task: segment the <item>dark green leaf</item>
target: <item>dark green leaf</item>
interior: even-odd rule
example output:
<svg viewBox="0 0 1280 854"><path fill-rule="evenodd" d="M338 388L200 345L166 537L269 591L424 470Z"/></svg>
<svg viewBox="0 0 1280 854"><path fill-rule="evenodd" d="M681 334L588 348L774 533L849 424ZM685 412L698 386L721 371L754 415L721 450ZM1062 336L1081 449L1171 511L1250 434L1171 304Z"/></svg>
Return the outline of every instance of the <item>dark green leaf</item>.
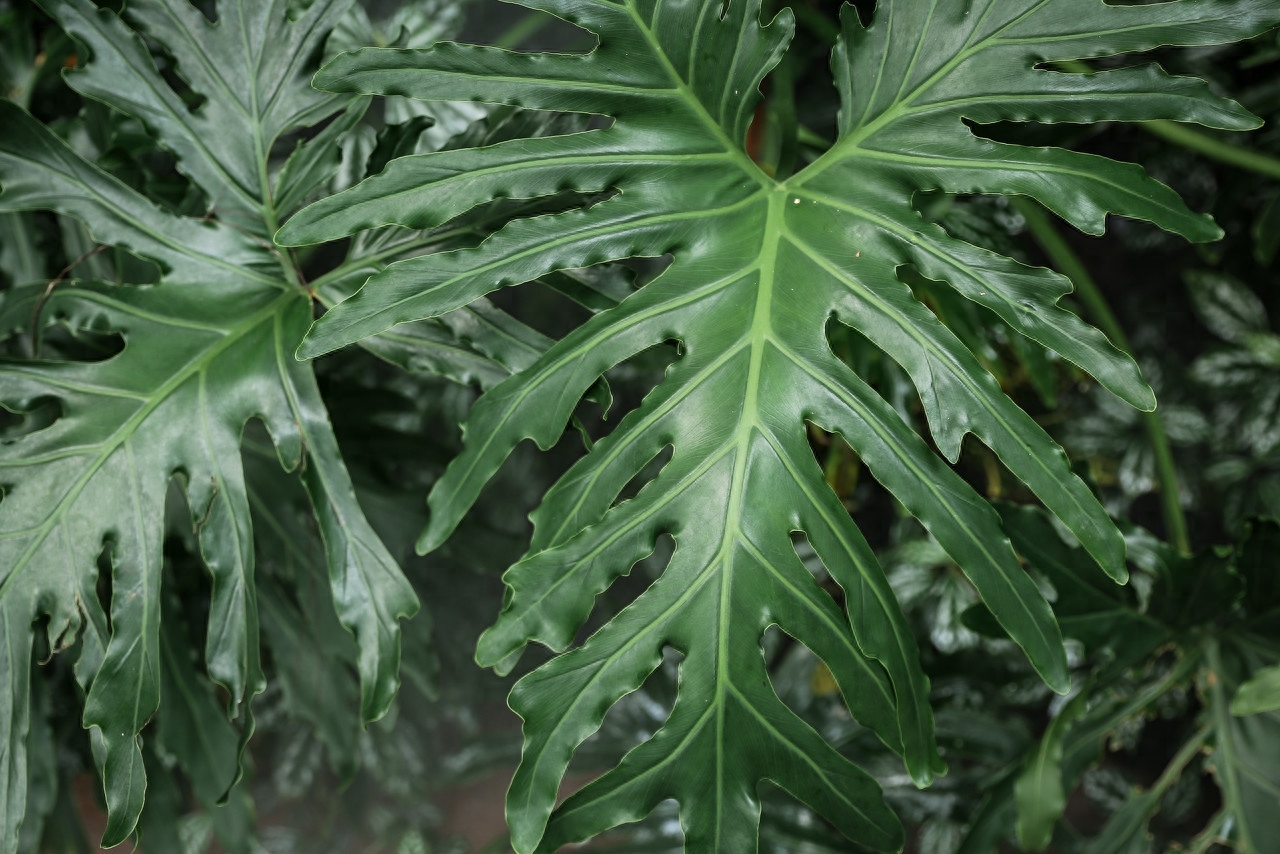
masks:
<svg viewBox="0 0 1280 854"><path fill-rule="evenodd" d="M398 684L399 619L416 609L416 598L356 503L312 370L290 358L312 316L311 300L287 260L266 241L278 217L269 154L281 136L331 117L350 101L312 91L305 64L348 0L317 0L291 19L285 1L222 0L216 26L186 0L139 0L128 8L151 36L163 40L184 81L206 100L194 112L162 78L143 40L110 11L79 0L48 0L49 15L86 45L92 57L70 80L82 92L141 120L206 195L213 212L205 220L176 216L90 163L19 107L0 102L0 211L50 210L85 223L91 243L121 247L159 266L163 279L154 287L72 280L10 292L0 309L0 327L41 329L55 321L75 330L119 334L124 352L96 363L41 357L0 363L0 404L18 412L41 400L55 401L55 419L0 446L0 619L8 652L0 719L0 851L12 852L24 814L28 680L32 622L46 617L50 650L81 644L75 675L87 693L83 715L103 781L109 814L104 842L116 845L134 832L147 787L138 734L160 705L165 669L160 592L166 494L172 477L179 475L212 583L204 656L207 675L228 690L229 713L250 720L246 704L264 685L259 659L253 535L240 455L241 434L250 418L265 423L285 469L301 468L323 539L338 618L356 636L366 721L384 713ZM199 793L217 800L232 782L238 750L186 754L200 774ZM176 707L166 727L184 745L212 723ZM110 620L97 591L100 556L110 572ZM245 823L227 812L226 829Z"/></svg>
<svg viewBox="0 0 1280 854"><path fill-rule="evenodd" d="M959 4L881 3L868 29L847 6L833 67L842 103L835 146L784 182L751 163L742 146L763 77L778 63L792 32L789 10L762 27L759 1L690 4L668 0L541 0L530 2L600 36L590 54L529 54L447 43L424 50L365 50L337 57L316 80L333 91L490 102L611 117L603 129L400 158L379 175L294 217L277 236L285 244L313 243L388 225L430 230L496 199L617 193L568 212L515 219L475 247L395 262L318 321L300 352L312 357L409 321L446 315L497 288L608 260L672 255L667 272L566 336L526 369L487 392L468 419L466 449L432 491L424 551L441 545L515 446L528 437L546 449L558 440L581 398L610 367L672 338L682 353L661 384L552 489L537 512L531 552L508 573L505 609L478 646L480 663L508 668L531 640L566 651L599 594L670 533L678 546L662 577L588 640L519 682L511 704L526 717L526 750L507 801L515 850L548 850L642 817L667 796L679 799L687 851L755 849L759 779L771 779L863 843L891 847L900 841L870 783L780 705L768 687L758 644L773 623L825 660L855 715L903 754L912 777L923 784L937 768L925 682L909 632L875 559L822 479L806 440L806 421L844 437L865 465L951 554L1043 677L1060 691L1068 685L1061 637L1046 602L1015 559L993 513L864 381L833 356L825 330L832 315L896 361L913 379L937 447L953 461L967 432L979 437L1060 518L1113 579L1125 579L1123 540L1097 501L1035 421L1010 401L968 347L910 293L897 271L911 265L1087 370L1124 400L1148 410L1155 402L1133 363L1057 301L1071 289L1066 279L955 239L918 216L909 203L916 190L1031 195L1085 231L1101 233L1108 212L1144 219L1194 240L1214 240L1220 230L1136 167L1061 149L1025 147L979 139L963 122L1179 119L1225 128L1254 128L1258 120L1192 78L1168 76L1155 65L1083 75L1044 71L1046 63L1243 37L1276 23L1280 10L1264 0L1121 7L1088 0ZM681 692L666 724L615 768L552 811L568 758L616 702L656 669L666 645L681 653ZM790 536L802 530L848 601L848 624L797 559ZM668 446L671 461L630 500L615 502L625 486Z"/></svg>

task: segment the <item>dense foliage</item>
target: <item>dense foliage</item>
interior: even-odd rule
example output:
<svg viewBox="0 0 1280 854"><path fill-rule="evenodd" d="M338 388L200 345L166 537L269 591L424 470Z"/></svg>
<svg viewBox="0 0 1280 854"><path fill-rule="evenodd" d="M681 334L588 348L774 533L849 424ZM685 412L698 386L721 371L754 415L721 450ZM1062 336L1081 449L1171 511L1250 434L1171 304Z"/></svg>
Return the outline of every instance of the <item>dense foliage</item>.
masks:
<svg viewBox="0 0 1280 854"><path fill-rule="evenodd" d="M522 854L593 838L610 850L996 852L1266 851L1280 828L1280 338L1272 331L1280 214L1280 111L1280 8L1271 0L781 3L662 0L520 0L527 10L469 1L0 1L0 314L6 349L0 365L0 619L7 651L0 665L0 853L83 850L72 784L90 779L107 812L104 845L139 837L144 851L273 851L426 850L445 844L429 794L492 771L513 775L505 804L510 846ZM508 688L523 744L486 725L484 710ZM322 804L343 821L306 822L301 806Z"/></svg>

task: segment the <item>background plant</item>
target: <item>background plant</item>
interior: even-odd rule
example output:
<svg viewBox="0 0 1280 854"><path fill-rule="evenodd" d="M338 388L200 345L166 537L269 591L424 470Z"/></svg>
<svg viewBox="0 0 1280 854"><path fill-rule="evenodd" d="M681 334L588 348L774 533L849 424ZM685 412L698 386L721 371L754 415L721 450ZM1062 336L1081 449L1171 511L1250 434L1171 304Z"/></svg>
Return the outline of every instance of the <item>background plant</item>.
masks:
<svg viewBox="0 0 1280 854"><path fill-rule="evenodd" d="M955 425L932 415L910 352L895 348L885 328L928 332L967 367L958 377L972 393L969 371L988 370L1030 415L1045 420L1092 476L1108 509L1122 521L1131 572L1136 573L1132 596L1100 576L1091 559L1065 543L1055 546L1052 524L1034 511L1001 508L1002 526L1044 590L1050 590L1066 637L1079 640L1071 658L1054 651L1052 645L1031 649L1040 671L1064 688L1069 668L1074 693L1050 706L1053 723L1045 729L1045 708L1050 694L1006 637L1001 621L1027 646L1026 624L1010 619L1006 602L986 591L998 619L980 607L972 585L956 569L975 570L973 556L939 533L937 511L903 499L933 530L924 529L866 471L890 482L860 435L847 430L853 450L837 435L809 426L798 443L783 438L798 465L812 467L805 481L831 485L846 508L823 511L835 521L849 509L886 571L906 618L886 613L906 651L890 669L896 708L873 710L850 684L863 684L847 668L854 661L831 645L843 630L838 605L817 604L818 610L839 615L822 630L799 633L826 661L772 628L761 637L762 671L793 716L788 726L798 738L812 726L837 753L871 773L885 791L886 803L906 823L912 843L928 850L988 850L1000 839L1017 835L1028 849L1049 841L1065 850L1121 843L1141 847L1167 841L1199 845L1201 851L1220 840L1255 850L1267 819L1252 795L1274 786L1274 763L1239 764L1251 751L1232 748L1262 737L1273 718L1265 709L1273 633L1265 556L1272 529L1250 515L1273 513L1267 457L1275 451L1268 441L1269 332L1254 293L1266 299L1275 206L1267 199L1267 185L1231 169L1247 168L1267 173L1267 136L1255 143L1261 150L1242 150L1178 126L1150 124L1129 132L1056 124L1039 130L996 124L980 129L1005 144L1049 142L1078 150L1127 153L1136 147L1161 178L1180 181L1194 208L1212 207L1229 235L1222 251L1211 250L1187 264L1185 251L1155 231L1126 223L1114 241L1077 255L1038 211L1020 202L933 193L902 194L892 209L905 218L899 225L972 262L964 246L946 237L1029 260L1041 252L1080 285L1084 307L1114 340L1137 354L1163 403L1155 419L1112 405L1105 394L1085 393L1088 380L1059 355L1074 357L1123 388L1123 360L1097 343L1069 315L1056 315L1060 327L1073 330L1057 353L1044 350L976 302L963 299L917 258L917 272L898 268L918 303L931 309L928 316L911 307L917 303L891 303L910 323L888 314L890 326L833 324L826 331L833 352L879 397L866 399L892 419L881 423L900 431L899 422L926 433L926 420L941 448L959 450L958 435L946 436ZM560 442L550 459L520 453L501 475L504 485L489 492L444 548L423 560L408 557L410 544L429 521L437 531L444 517L461 517L461 505L436 499L436 512L427 517L417 497L439 478L443 464L458 452L452 430L472 405L468 386L499 386L511 372L537 369L542 354L567 333L561 352L584 336L570 331L581 321L600 327L671 283L683 262L679 256L664 278L651 282L662 265L600 266L589 271L552 272L565 258L543 259L546 268L513 275L510 283L539 276L540 283L503 300L505 311L483 301L432 319L413 321L362 342L365 352L350 350L316 364L319 391L364 511L375 522L380 539L414 579L422 601L450 603L436 610L436 625L419 618L409 623L401 713L358 736L356 670L369 678L369 663L332 621L333 599L324 578L344 562L334 556L332 529L326 543L323 499L317 517L296 480L282 475L271 441L279 441L280 424L244 433L242 521L252 519L256 569L252 575L273 685L257 704L264 731L252 742L259 769L256 794L260 813L281 799L299 795L314 780L311 796L338 797L324 780L368 781L349 789L348 802L367 819L345 828L327 828L328 844L341 847L344 838L413 847L431 837L435 818L407 782L449 784L487 762L503 762L516 745L485 736L476 728L472 709L501 685L471 673L465 650L496 607L493 575L518 557L525 535L520 520L580 452L584 439L591 452L574 472L630 440L608 438L619 411L632 413L618 427L624 430L661 402L661 395L644 397L666 372L665 388L697 368L696 335L713 335L726 324L724 316L682 330L680 350L665 343L606 371L622 351L600 350L601 364L580 373L589 401L543 425L545 443ZM382 218L425 231L391 225L361 233L350 240L293 253L274 249L267 239L287 213L316 195L341 189L382 170L394 157L413 152L449 149L426 163L474 165L473 151L564 153L568 140L585 145L601 136L600 126L572 116L401 100L380 100L372 114L367 99L309 95L305 75L288 70L254 79L259 92L279 83L311 111L296 120L300 136L276 135L291 128L262 119L235 143L257 140L256 165L242 182L266 191L236 203L215 167L234 175L251 159L215 158L202 178L200 152L192 152L189 116L216 115L216 88L203 88L184 68L179 42L163 36L161 11L190 14L186 3L155 4L155 15L135 3L128 19L155 39L147 43L159 70L149 71L142 44L112 29L113 38L92 35L118 25L74 2L49 5L60 25L81 41L78 47L30 6L10 7L12 48L4 53L15 101L36 105L37 116L90 160L159 204L164 231L179 234L197 219L204 238L209 231L237 246L285 283L280 307L306 302L332 304L352 293L370 274L401 258L422 256L423 260L392 269L366 291L370 294L408 268L436 269L468 254L445 256L436 253L477 245L485 236L499 231L475 253L501 253L505 236L527 231L533 239L545 224L608 219L627 201L629 185L601 158L602 172L578 173L574 184L560 184L534 169L526 192L488 201L495 187L473 182L474 202L455 199L455 210L413 211L406 219L388 205L371 206ZM188 257L199 241L186 240L177 255L165 255L136 234L121 237L132 226L84 214L97 185L118 194L114 198L137 200L91 167L77 166L75 191L49 203L61 208L60 215L7 213L3 260L12 286L4 303L7 325L18 333L9 339L18 360L6 376L41 376L74 371L133 381L135 371L123 369L137 341L161 345L162 335L146 337L131 300L161 299L172 286L219 280ZM162 612L165 644L153 646L164 698L141 755L153 780L158 774L189 781L212 824L177 819L189 805L182 788L153 785L141 826L145 846L199 845L201 831L212 826L228 848L246 850L252 843L248 784L242 783L227 796L236 763L224 764L251 730L243 710L236 729L223 725L214 692L190 663L217 620L201 563L217 571L219 554L208 544L218 529L217 516L208 516L189 460L183 467L195 511L187 515L177 490L169 498L168 536L149 551L165 593L147 601ZM756 111L746 151L760 164L761 175L783 179L821 156L835 133L850 132L836 123L825 58L834 39L835 18L816 6L796 5L800 36L764 84L767 100ZM95 765L81 734L75 677L91 687L93 656L82 649L57 656L36 671L29 756L54 756L44 745L80 743L79 758L65 750L61 766L35 762L30 768L28 820L18 841L25 851L37 846L43 824L38 819L66 798L66 781L77 765ZM910 431L898 432L901 459L914 461L963 492L965 480L988 498L1031 500L1026 482L1104 559L1117 537L1097 510L1064 511L1062 495L1083 508L1084 487L1062 468L1045 481L969 442L953 476ZM624 759L627 748L643 742L672 715L679 720L675 672L691 665L687 643L678 655L650 657L640 676L649 675L605 720L598 735L576 750L574 763L611 765L621 760L622 781L643 751ZM1101 295L1112 269L1141 268L1153 245L1177 266L1206 270L1190 277L1188 303L1170 305L1169 316L1184 324L1202 317L1207 330L1173 337L1187 342L1187 353L1165 346L1170 332L1116 306L1122 322L1116 322ZM313 51L294 52L300 63L365 43L428 44L458 25L459 4L406 6L383 20L356 9L338 20L321 49L322 32L311 32ZM1273 36L1225 52L1161 53L1160 61L1213 78L1259 115L1274 114L1265 82L1255 91L1248 83L1275 61ZM779 790L765 788L760 846L771 850L849 850L840 836ZM65 392L18 392L17 380L5 380L5 404L22 415L13 421L14 458L30 469L30 443L55 437L76 422ZM63 152L49 134L15 112L8 140L19 140L19 131L38 135L39 145L10 143L10 163L22 159L3 179L10 208L34 207L49 194L48 174L32 170L33 152ZM609 512L615 518L653 501L654 487L638 492L641 483L678 473L682 451L662 458L629 484L648 456L634 456L632 470L610 472L601 483L613 482L595 499L602 513L617 495L631 499ZM1240 110L1212 99L1202 90L1178 82L1179 110L1140 99L1129 102L1130 118L1189 117L1240 127L1249 122ZM917 793L891 749L914 738L908 763L920 781L929 765L926 750L933 737L923 702L902 703L903 692L928 674L937 739L952 771L931 788ZM635 613L631 602L661 572L670 552L662 544L631 581L614 586L598 600L593 626L603 625L611 615ZM809 568L814 590L850 596L826 577L832 552L819 541L785 542L776 559ZM94 65L121 45L138 45L135 64L147 86L93 88ZM665 850L681 844L668 804L626 835L645 850ZM426 757L457 739L442 736L455 722L490 749L486 755L464 750L455 759L393 764L391 756ZM253 325L213 300L190 304L196 320L232 329L228 340L244 340ZM554 790L545 782L527 790L545 807L513 812L517 847L527 847ZM1191 14L1221 13L1246 28L1264 29L1265 19L1248 20L1244 4L1184 4ZM1153 714L1177 733L1168 752L1143 743L1139 724ZM88 69L67 78L85 93L110 102L80 104L49 70L68 62ZM1061 821L1065 793L1073 791L1096 804L1085 817ZM695 799L684 804L685 834L700 821L725 820ZM76 582L104 602L104 612L113 607L121 588L115 583L94 589L92 571ZM224 763L210 767L194 736L218 732L224 747L210 754ZM261 842L274 848L315 844L265 827ZM1235 718L1229 713L1232 691L1254 673L1261 674L1235 711L1258 713ZM1084 87L1140 78L1141 72L1074 78L1069 83ZM122 572L119 540L103 555L99 578ZM117 535L117 524L77 528L99 555L103 533ZM1207 237L1203 227L1171 206L1158 215ZM1238 545L1197 557L1178 555L1194 546L1236 539ZM136 810L117 798L112 830L118 837ZM1199 773L1202 745L1211 746L1216 786ZM246 360L238 360L233 380L262 387ZM360 800L373 789L396 795L391 809ZM9 477L4 512L15 512L22 485ZM741 24L752 33L754 10L748 15L738 3L726 25ZM596 807L592 825L598 830L618 821L618 814ZM1000 414L1019 418L999 397L975 398ZM871 730L849 719L836 687L843 683L849 703ZM552 491L537 519L551 519L564 485ZM1128 796L1124 774L1153 786L1141 796ZM1171 547L1133 527L1132 522L1166 530ZM846 12L845 40L865 39L856 19ZM380 179L384 188L415 161L399 161ZM188 64L202 56L226 59L214 44L188 54ZM826 490L809 491L815 507L836 507ZM1053 446L1029 425L1019 433L1045 449ZM322 743L332 770L317 768L313 744ZM859 233L870 247L896 247L873 233ZM236 684L208 662L206 673L234 690ZM1093 843L1098 818L1114 811L1112 823ZM534 531L534 552L560 541ZM1230 167L1192 159L1189 149L1229 162ZM1176 473L1169 447L1193 464ZM130 733L113 747L117 755L134 749ZM65 827L56 821L45 844L56 845ZM1133 64L1132 57L1098 60L1100 67ZM162 385L151 401L168 400L175 384ZM739 113L731 130L741 133L752 113ZM113 767L96 757L112 793ZM1116 629L1103 635L1089 628L1103 619ZM11 771L7 800L12 806L19 788ZM637 151L658 153L662 134ZM606 422L594 405L615 401ZM1100 766L1102 737L1115 749ZM247 681L239 693L248 698L261 682ZM964 188L1008 192L1013 184ZM101 430L107 419L82 419L87 427ZM1103 290L1090 288L1090 269L1102 279ZM164 278L137 256L162 263ZM1003 571L1008 579L1026 578L1010 564ZM621 310L607 311L644 283ZM874 682L879 664L859 665ZM492 55L477 53L468 58L482 67ZM181 305L160 304L171 321ZM234 411L220 412L240 435ZM591 803L591 793L607 789L606 781L576 801ZM1150 826L1158 840L1148 844L1140 831ZM528 38L524 22L507 39ZM544 712L537 704L526 709L532 722ZM321 15L323 3L293 14ZM1141 387L1133 386L1125 394L1142 403ZM968 115L986 121L1023 115ZM203 698L186 708L170 698ZM248 639L257 623L246 619L241 624ZM1159 774L1144 778L1146 765L1159 764ZM200 524L200 540L193 540L191 516ZM614 562L612 572L627 570L629 559ZM735 155L745 174L754 174L743 156ZM730 755L720 742L707 755ZM137 728L150 711L145 709L128 726ZM785 29L786 16L773 24L775 36ZM1228 508L1224 518L1199 508ZM977 508L969 519L996 518ZM763 520L777 508L752 509ZM429 127L424 115L439 116L439 127ZM475 603L469 619L458 602ZM248 311L248 302L231 300L237 311ZM376 713L365 690L366 717ZM1093 54L1063 52L1062 61ZM87 219L89 233L67 214ZM6 599L6 608L24 606L18 598ZM552 630L572 632L562 618ZM120 288L160 281L156 288ZM527 161L513 159L512 168L525 170ZM1085 218L1079 207L1059 211ZM743 691L742 671L730 674ZM707 232L726 240L730 229ZM621 202L606 195L621 186ZM78 658L82 665L72 673L68 660ZM517 428L536 424L538 411ZM58 362L76 361L85 367L61 367ZM779 437L795 427L773 426ZM368 557L351 561L356 568L368 565ZM240 577L250 564L242 551ZM867 550L861 567L875 566ZM818 811L834 821L830 804ZM97 248L95 238L119 248ZM315 679L315 668L325 666L325 677ZM359 219L358 205L343 212ZM1193 385L1179 378L1188 374L1201 384ZM314 468L304 467L307 479L315 480ZM946 402L967 406L962 395ZM845 640L849 653L864 651ZM214 498L232 493L224 484ZM136 100L122 105L121 91ZM112 303L114 315L96 307ZM734 649L754 648L754 643L735 644ZM564 422L577 426L560 435ZM566 29L563 38L583 39ZM173 363L158 364L157 370L170 370Z"/></svg>

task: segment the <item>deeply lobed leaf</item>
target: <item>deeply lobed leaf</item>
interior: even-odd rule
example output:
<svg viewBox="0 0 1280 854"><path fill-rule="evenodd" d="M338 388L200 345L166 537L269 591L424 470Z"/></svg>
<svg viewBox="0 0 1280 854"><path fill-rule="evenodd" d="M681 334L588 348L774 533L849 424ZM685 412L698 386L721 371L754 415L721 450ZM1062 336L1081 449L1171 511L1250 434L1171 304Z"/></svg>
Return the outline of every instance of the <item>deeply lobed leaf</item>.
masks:
<svg viewBox="0 0 1280 854"><path fill-rule="evenodd" d="M1183 0L1151 6L1107 6L1099 0L991 0L961 3L884 1L866 29L848 6L832 66L841 98L838 141L815 162L783 182L765 175L741 148L762 79L782 55L793 28L789 11L761 26L759 0L526 0L599 36L590 54L522 54L453 43L422 50L365 50L337 57L316 79L331 91L479 101L611 116L607 129L394 159L380 175L300 213L276 237L287 245L316 242L383 225L434 228L491 199L618 191L592 207L510 222L477 247L394 263L315 324L300 352L312 357L413 319L441 316L503 286L607 260L671 255L669 270L615 307L599 313L478 401L466 426L466 449L434 489L423 551L440 546L518 442L555 443L581 398L604 371L652 345L676 339L682 355L661 384L558 482L536 513L530 553L508 572L504 611L479 643L478 661L507 670L531 640L563 653L518 682L510 702L525 719L525 754L507 799L515 850L549 850L643 816L665 797L679 799L687 851L754 850L761 779L775 781L862 844L892 850L902 835L869 779L785 708L770 689L758 641L775 624L826 661L854 715L902 755L920 785L941 770L918 652L874 555L822 478L806 441L806 422L843 435L871 472L924 524L969 576L995 616L1055 690L1068 686L1062 637L1048 605L1015 558L996 515L865 382L832 354L824 333L831 316L858 331L901 365L915 382L937 448L954 461L968 432L990 446L1117 582L1126 579L1123 538L1057 447L1001 390L970 350L902 284L906 267L997 313L1010 327L1073 360L1131 405L1150 410L1155 400L1132 361L1057 302L1071 287L1064 278L959 241L912 210L915 191L1028 194L1087 232L1101 232L1108 212L1145 219L1197 241L1215 239L1218 229L1137 167L1071 151L1004 144L977 137L964 122L1185 119L1223 128L1253 128L1257 120L1195 80L1172 78L1153 67L1081 75L1048 70L1051 63L1181 44L1209 44L1253 35L1280 20L1280 10L1265 0ZM658 667L665 646L682 654L680 693L666 725L615 768L553 809L572 751L599 726L608 709ZM668 533L678 546L662 577L583 644L570 648L596 597ZM843 614L798 561L790 538L803 532L848 600ZM622 488L667 447L671 460L632 500L616 502Z"/></svg>
<svg viewBox="0 0 1280 854"><path fill-rule="evenodd" d="M358 505L311 369L291 357L312 317L312 301L289 262L265 240L276 226L279 198L306 199L327 176L310 167L305 144L276 171L268 155L280 136L345 111L338 124L362 113L368 102L310 90L302 67L350 1L316 0L294 20L285 1L222 0L214 24L186 0L143 0L128 5L134 21L169 48L181 76L206 100L193 112L161 76L141 38L112 12L82 0L48 0L48 14L88 48L88 65L68 77L74 88L140 120L206 196L211 210L203 220L174 215L89 162L18 106L0 100L0 211L49 210L84 221L98 243L121 247L160 266L161 280L156 286L113 285L88 281L39 282L6 293L0 328L41 330L50 323L120 335L124 351L99 363L36 358L0 363L0 404L17 413L52 400L58 412L52 422L0 445L0 617L6 644L0 712L0 852L15 852L26 804L26 739L33 623L46 619L50 650L81 644L75 673L87 693L83 720L92 737L110 816L103 843L117 844L133 833L147 790L139 733L156 712L175 665L162 648L161 607L165 497L172 477L181 482L212 583L204 661L208 675L227 689L239 734L226 723L208 738L242 746L253 729L247 703L263 689L250 510L240 455L241 434L250 418L264 422L284 468L301 472L325 544L333 601L340 623L355 634L365 721L384 714L398 685L399 620L417 609L416 597ZM216 803L238 776L238 754L216 757L174 750L195 779L201 801ZM197 726L180 704L164 720L172 733ZM110 565L110 602L98 599L99 556Z"/></svg>

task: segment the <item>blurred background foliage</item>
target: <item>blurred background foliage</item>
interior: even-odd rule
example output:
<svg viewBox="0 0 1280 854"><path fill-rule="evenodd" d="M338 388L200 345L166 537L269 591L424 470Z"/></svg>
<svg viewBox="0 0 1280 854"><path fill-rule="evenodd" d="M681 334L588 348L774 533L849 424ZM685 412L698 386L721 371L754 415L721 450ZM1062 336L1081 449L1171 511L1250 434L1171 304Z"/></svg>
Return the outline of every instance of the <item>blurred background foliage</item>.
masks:
<svg viewBox="0 0 1280 854"><path fill-rule="evenodd" d="M850 718L822 664L780 632L767 639L771 675L778 694L837 747L876 773L918 854L1256 852L1280 849L1280 482L1280 40L1274 32L1244 44L1160 54L1168 71L1204 77L1269 123L1243 138L1159 122L1133 126L977 126L982 136L1070 147L1138 162L1223 226L1222 242L1193 247L1146 224L1113 218L1105 238L1074 234L1024 199L919 195L916 209L961 238L1068 274L1078 285L1071 304L1137 357L1161 404L1152 416L1129 409L1064 360L1006 329L995 315L905 268L903 279L982 359L1008 393L1056 436L1126 530L1133 580L1126 589L1105 582L985 447L968 445L958 470L1001 509L1010 538L1054 603L1073 653L1073 693L1053 696L996 626L961 573L836 437L812 430L810 442L832 485L880 554L923 648L948 775L918 791L894 756ZM552 453L518 452L447 547L423 559L411 547L426 517L424 494L459 446L458 427L479 391L522 366L586 314L615 303L662 265L638 263L562 273L441 321L416 324L319 362L319 379L362 504L427 606L405 629L402 690L389 717L361 730L353 643L333 614L320 540L297 480L281 473L265 433L249 430L242 450L254 506L267 693L259 698L245 777L228 793L201 784L227 775L200 763L233 763L242 734L225 721L200 659L209 591L180 490L172 490L166 560L164 701L145 735L150 787L140 844L149 854L505 851L500 796L520 751L518 721L503 704L510 683L538 660L504 679L474 667L474 641L500 608L500 573L523 552L529 511L602 424L634 407L676 354L658 347L613 369ZM78 63L77 46L28 0L0 0L0 94L27 107L84 155L172 210L200 216L205 201L137 122L75 95L58 73ZM23 852L95 852L95 775L69 655L36 656L29 806ZM463 103L427 104L387 97L337 138L330 192L348 187L402 153L580 128L586 120ZM790 4L800 25L789 55L770 77L749 140L752 155L772 174L787 175L821 153L834 132L836 96L826 64L836 33L837 2L798 0ZM326 55L366 44L420 46L454 36L519 49L589 49L583 34L548 16L486 0L362 0L327 41ZM75 279L146 282L145 261L93 245L80 222L50 214L0 214L0 280L5 288ZM385 229L299 258L322 304L347 296L376 266L431 245L467 245L490 224L537 211L514 200L476 210L429 236ZM654 732L675 698L674 660L619 705L574 758L573 779L586 780ZM861 851L779 790L764 791L763 852ZM927 437L918 400L903 371L845 326L832 325L832 347ZM122 346L109 331L55 327L9 336L8 354L102 360ZM678 853L682 838L671 803L644 821L593 843L593 850ZM57 414L36 408L17 417L0 411L0 438L35 429ZM624 580L605 593L596 621L618 611L642 585ZM666 561L661 549L635 575L656 572Z"/></svg>

